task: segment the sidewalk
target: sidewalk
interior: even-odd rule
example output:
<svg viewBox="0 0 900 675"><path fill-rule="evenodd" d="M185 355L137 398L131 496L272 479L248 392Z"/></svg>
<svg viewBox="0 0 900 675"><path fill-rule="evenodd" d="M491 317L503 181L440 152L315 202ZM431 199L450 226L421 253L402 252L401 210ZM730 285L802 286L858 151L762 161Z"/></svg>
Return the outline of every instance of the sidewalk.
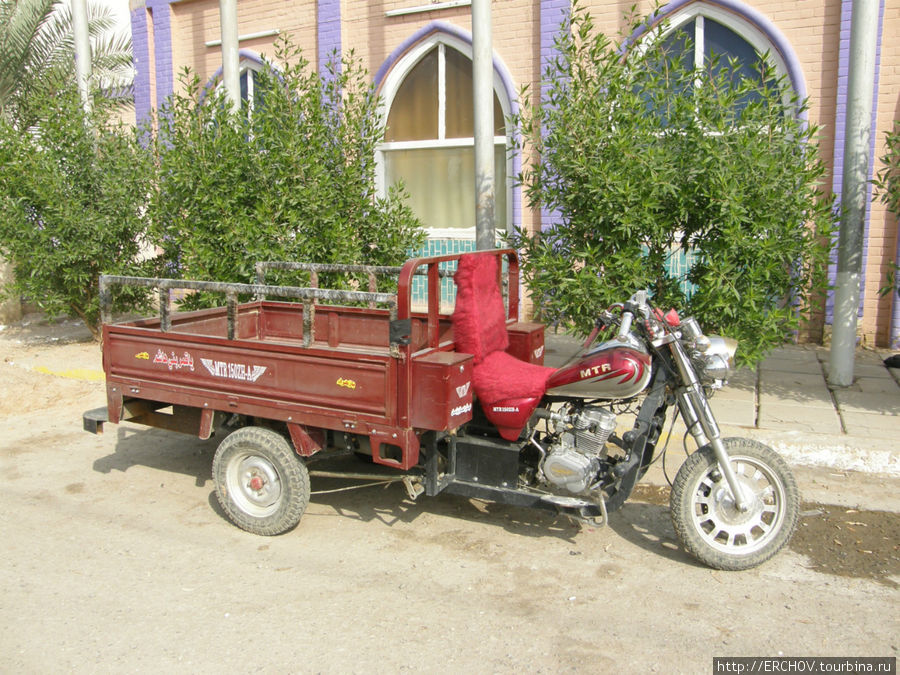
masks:
<svg viewBox="0 0 900 675"><path fill-rule="evenodd" d="M900 476L900 370L886 368L882 362L886 354L857 349L854 370L854 383L851 387L831 389L825 380L830 350L816 345L788 345L774 351L754 369L741 369L734 373L727 386L714 395L711 404L724 436L741 436L753 438L773 447L793 464L830 467L834 469L872 472ZM559 366L579 350L580 341L568 336L547 332L544 365ZM672 442L679 445L685 428L676 423Z"/></svg>

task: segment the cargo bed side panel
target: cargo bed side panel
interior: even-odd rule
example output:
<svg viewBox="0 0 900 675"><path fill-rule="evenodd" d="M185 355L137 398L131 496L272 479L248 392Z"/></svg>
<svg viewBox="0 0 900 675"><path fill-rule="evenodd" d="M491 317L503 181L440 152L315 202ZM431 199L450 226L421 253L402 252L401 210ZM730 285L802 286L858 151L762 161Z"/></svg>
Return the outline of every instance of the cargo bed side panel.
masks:
<svg viewBox="0 0 900 675"><path fill-rule="evenodd" d="M396 416L396 364L390 356L353 354L237 340L231 341L172 333L113 328L106 333L105 364L108 379L127 382L136 380L181 388L223 401L236 396L248 396L281 404L294 404L337 416L356 413L376 418L384 423L394 424Z"/></svg>

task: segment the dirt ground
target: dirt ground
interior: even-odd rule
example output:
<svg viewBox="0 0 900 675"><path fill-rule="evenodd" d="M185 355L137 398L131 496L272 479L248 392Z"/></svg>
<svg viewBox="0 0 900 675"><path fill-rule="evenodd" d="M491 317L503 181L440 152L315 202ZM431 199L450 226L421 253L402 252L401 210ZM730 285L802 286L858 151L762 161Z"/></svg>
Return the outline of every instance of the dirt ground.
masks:
<svg viewBox="0 0 900 675"><path fill-rule="evenodd" d="M231 525L216 504L210 470L217 439L206 441L132 425L110 425L101 437L81 431L81 412L105 404L99 350L76 325L50 325L36 320L0 331L0 514L0 598L0 672L92 671L261 672L326 672L710 672L713 656L898 656L900 625L897 616L900 575L900 479L797 467L805 500L801 524L789 548L760 568L740 573L717 572L698 565L679 548L669 519L667 486L647 485L600 530L548 514L448 496L410 502L400 484L331 493L349 483L320 479L313 482L314 497L298 528L274 539L251 536Z"/></svg>

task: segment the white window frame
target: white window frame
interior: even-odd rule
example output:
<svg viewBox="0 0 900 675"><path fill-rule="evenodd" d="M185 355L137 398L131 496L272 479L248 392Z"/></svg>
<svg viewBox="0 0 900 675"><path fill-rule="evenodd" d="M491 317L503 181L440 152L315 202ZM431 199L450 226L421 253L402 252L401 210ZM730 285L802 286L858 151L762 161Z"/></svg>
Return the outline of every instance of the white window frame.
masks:
<svg viewBox="0 0 900 675"><path fill-rule="evenodd" d="M239 78L247 72L247 96L246 100L249 117L252 117L255 105L255 96L256 74L262 71L266 66L265 64L249 58L241 58L239 62Z"/></svg>
<svg viewBox="0 0 900 675"><path fill-rule="evenodd" d="M386 196L388 187L385 183L385 152L396 150L474 147L474 137L446 138L446 106L445 51L447 47L455 49L472 61L473 53L471 44L447 34L439 33L427 37L413 47L393 66L383 82L380 93L379 110L382 119L386 121L395 98L406 77L422 58L434 48L438 48L438 138L426 140L383 142L377 147L375 153L377 190L381 197ZM494 187L505 190L506 200L506 231L511 232L513 217L513 163L510 154L509 129L506 134L494 136L493 143L495 150L500 145L506 154L506 185ZM430 238L441 239L475 239L476 228L429 228L425 229ZM493 88L500 104L506 128L511 105L500 77L494 68L493 73Z"/></svg>

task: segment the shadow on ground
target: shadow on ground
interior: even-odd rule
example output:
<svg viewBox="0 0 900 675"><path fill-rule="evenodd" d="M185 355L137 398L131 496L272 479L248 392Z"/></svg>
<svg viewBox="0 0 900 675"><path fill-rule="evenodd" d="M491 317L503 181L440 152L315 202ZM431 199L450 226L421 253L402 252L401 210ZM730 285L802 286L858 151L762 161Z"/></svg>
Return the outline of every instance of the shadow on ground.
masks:
<svg viewBox="0 0 900 675"><path fill-rule="evenodd" d="M409 499L402 484L397 482L355 489L361 482L344 479L314 478L311 502L332 512L335 517L350 518L392 526L397 523L412 524L425 514L487 524L519 536L548 537L570 542L585 528L594 527L548 511L509 506L446 494L431 498L421 496L416 502ZM864 511L832 505L803 503L798 528L789 547L807 559L806 567L818 572L852 578L869 579L893 589L898 588L900 576L900 514L878 511ZM135 465L196 477L196 487L211 487L211 465L216 446L222 437L202 441L193 437L159 430L119 427L115 452L95 461L93 469L104 474L114 471L126 472ZM617 535L652 554L683 564L697 564L678 544L669 518L669 487L639 484L628 502L618 511L610 514L609 526ZM320 464L314 461L312 468L325 468L390 475L386 470L350 456ZM207 497L211 506L222 518L226 518L212 491Z"/></svg>

